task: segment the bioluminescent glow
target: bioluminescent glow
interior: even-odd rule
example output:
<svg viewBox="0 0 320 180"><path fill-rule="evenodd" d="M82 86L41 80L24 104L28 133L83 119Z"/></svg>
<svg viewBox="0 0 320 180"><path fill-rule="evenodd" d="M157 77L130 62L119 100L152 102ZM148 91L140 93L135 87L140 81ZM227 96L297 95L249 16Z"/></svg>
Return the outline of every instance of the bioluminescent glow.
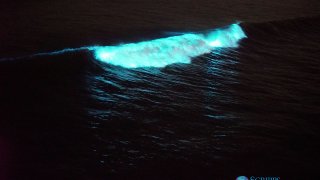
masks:
<svg viewBox="0 0 320 180"><path fill-rule="evenodd" d="M28 56L13 58L6 58L0 59L0 61L5 60L10 60L26 58L49 55L56 55L70 52L86 50L93 51L96 60L106 63L127 68L152 67L163 67L175 63L190 63L192 58L211 52L216 48L237 47L240 39L247 38L241 27L237 24L233 24L225 28L217 29L207 33L188 33L180 35L135 43L132 43L115 46L91 46L76 48L68 48L57 51L45 53L39 53Z"/></svg>
<svg viewBox="0 0 320 180"><path fill-rule="evenodd" d="M47 56L56 55L72 52L87 50L92 50L92 47L81 47L79 48L68 48L61 50L49 52L46 52L38 53L30 55L17 57L11 58L0 58L0 62L3 61L7 61L22 59L28 58L32 58L42 56Z"/></svg>
<svg viewBox="0 0 320 180"><path fill-rule="evenodd" d="M237 47L239 40L246 37L246 35L238 24L233 24L228 27L223 29L218 29L208 33L203 34L201 33L192 33L176 36L148 41L127 44L116 46L101 46L91 48L90 50L94 50L94 55L97 60L114 65L121 66L127 68L152 67L163 67L175 63L190 63L192 58L198 56L209 53L216 48L223 47Z"/></svg>

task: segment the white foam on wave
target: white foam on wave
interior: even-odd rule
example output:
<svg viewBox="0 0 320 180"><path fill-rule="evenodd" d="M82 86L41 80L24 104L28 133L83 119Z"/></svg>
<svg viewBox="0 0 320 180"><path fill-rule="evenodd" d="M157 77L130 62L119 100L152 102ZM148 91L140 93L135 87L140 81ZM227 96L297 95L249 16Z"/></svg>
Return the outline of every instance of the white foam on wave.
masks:
<svg viewBox="0 0 320 180"><path fill-rule="evenodd" d="M128 68L151 67L163 67L175 63L190 63L192 58L198 56L209 53L216 48L227 47L238 47L238 41L246 37L246 36L241 27L237 24L232 24L226 28L214 30L214 31L204 34L198 33L192 33L176 36L135 43L124 44L117 46L99 46L89 47L89 50L94 51L94 55L97 60L114 65Z"/></svg>

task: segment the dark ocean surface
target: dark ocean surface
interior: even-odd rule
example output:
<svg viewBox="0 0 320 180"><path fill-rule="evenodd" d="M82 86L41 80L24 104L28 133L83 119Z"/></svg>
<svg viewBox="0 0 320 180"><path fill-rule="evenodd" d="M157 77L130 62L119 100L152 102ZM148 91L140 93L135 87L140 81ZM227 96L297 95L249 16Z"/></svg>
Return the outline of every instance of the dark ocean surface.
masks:
<svg viewBox="0 0 320 180"><path fill-rule="evenodd" d="M292 180L316 180L320 178L319 166L320 156L320 0L251 1L210 0L155 0L119 1L85 0L77 2L73 0L39 1L1 0L0 13L0 180L55 180L162 179L191 179L234 180L237 176L276 177ZM239 21L248 38L242 40L237 48L223 48L193 59L192 64L174 64L161 68L147 68L129 69L97 62L89 51L83 51L14 60L10 58L74 47L97 45L113 45L162 37L169 32L186 32L213 29L231 24Z"/></svg>

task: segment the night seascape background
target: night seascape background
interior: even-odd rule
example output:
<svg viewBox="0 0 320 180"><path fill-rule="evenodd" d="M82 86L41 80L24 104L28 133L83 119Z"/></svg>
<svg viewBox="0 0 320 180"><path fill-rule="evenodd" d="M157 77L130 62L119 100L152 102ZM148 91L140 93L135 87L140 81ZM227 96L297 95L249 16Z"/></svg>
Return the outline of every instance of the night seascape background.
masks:
<svg viewBox="0 0 320 180"><path fill-rule="evenodd" d="M235 180L238 176L257 177L278 177L291 180L319 179L320 145L320 1L316 0L174 0L33 0L29 1L15 0L1 0L0 15L0 180L56 180L157 179L161 180L190 179ZM162 67L127 68L97 61L92 51L85 49L61 53L33 55L39 53L90 46L108 46L145 41L193 32L202 32L228 26L237 22L247 37L240 40L237 47L216 48L212 52L193 58L191 63L175 63Z"/></svg>

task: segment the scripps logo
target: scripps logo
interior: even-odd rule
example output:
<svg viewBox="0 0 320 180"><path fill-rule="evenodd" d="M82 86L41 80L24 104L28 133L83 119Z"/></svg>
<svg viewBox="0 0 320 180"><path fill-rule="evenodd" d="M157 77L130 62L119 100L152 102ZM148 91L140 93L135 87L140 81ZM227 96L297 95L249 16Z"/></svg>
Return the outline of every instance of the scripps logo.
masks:
<svg viewBox="0 0 320 180"><path fill-rule="evenodd" d="M245 176L239 176L239 178L238 176L236 180L247 180L249 179Z"/></svg>
<svg viewBox="0 0 320 180"><path fill-rule="evenodd" d="M256 177L252 176L251 175L250 180L280 180L280 177Z"/></svg>
<svg viewBox="0 0 320 180"><path fill-rule="evenodd" d="M280 180L280 177L259 177L251 176L250 179L245 176L240 176L235 179L237 180Z"/></svg>

